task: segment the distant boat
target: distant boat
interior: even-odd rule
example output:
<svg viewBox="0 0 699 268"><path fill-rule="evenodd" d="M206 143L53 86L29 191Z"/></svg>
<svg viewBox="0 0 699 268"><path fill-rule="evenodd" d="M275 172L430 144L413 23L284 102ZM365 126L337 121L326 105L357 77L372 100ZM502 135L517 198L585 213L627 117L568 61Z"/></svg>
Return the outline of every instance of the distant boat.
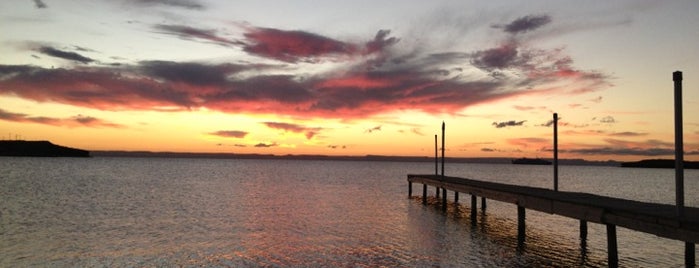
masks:
<svg viewBox="0 0 699 268"><path fill-rule="evenodd" d="M538 158L518 158L520 159L515 159L511 160L512 164L516 164L535 165L550 165L553 163L544 159Z"/></svg>

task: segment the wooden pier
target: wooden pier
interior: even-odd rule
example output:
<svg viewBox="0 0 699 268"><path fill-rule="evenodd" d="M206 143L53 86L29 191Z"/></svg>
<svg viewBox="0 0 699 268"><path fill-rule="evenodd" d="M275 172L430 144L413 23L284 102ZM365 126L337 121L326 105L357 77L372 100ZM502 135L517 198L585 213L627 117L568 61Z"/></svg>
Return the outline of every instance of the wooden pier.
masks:
<svg viewBox="0 0 699 268"><path fill-rule="evenodd" d="M471 222L475 224L476 201L478 196L482 198L483 209L485 209L485 199L492 199L517 205L518 217L518 242L523 243L526 236L524 227L525 221L526 209L531 209L543 212L560 215L580 220L580 236L584 241L587 236L587 222L603 224L607 226L608 252L608 260L610 268L618 266L618 261L616 239L616 226L622 227L655 235L685 242L685 262L688 267L695 267L694 245L699 242L699 208L685 207L683 218L678 218L675 205L671 205L642 202L602 196L585 193L556 191L547 189L481 181L463 178L438 175L415 175L409 174L407 178L409 185L409 195L412 196L412 183L418 183L423 184L423 203L426 203L427 185L442 189L442 207L446 209L446 190L454 191L456 199L459 193L466 193L471 195Z"/></svg>

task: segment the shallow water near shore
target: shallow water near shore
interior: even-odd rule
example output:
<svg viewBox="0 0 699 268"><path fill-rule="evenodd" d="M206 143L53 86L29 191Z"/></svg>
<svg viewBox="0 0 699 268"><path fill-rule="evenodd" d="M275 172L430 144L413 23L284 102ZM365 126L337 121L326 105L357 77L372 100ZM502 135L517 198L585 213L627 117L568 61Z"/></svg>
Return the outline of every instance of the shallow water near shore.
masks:
<svg viewBox="0 0 699 268"><path fill-rule="evenodd" d="M451 204L448 213L442 213L435 199L423 206L417 190L413 199L407 196L407 173L434 173L434 163L338 161L202 159L130 158L20 158L4 157L0 164L0 267L32 266L83 266L124 267L129 266L330 267L423 266L472 267L606 266L606 231L604 226L591 223L584 251L578 236L578 220L532 211L527 211L527 237L524 247L517 246L516 206L489 200L486 212L478 211L478 224L471 227L468 195L461 194L461 204ZM564 191L578 191L649 202L674 204L674 170L581 166L560 166L559 188ZM621 266L683 266L684 243L618 227L619 258ZM552 186L551 167L492 164L446 164L446 175L548 188ZM685 203L690 206L699 206L699 171L685 170ZM434 188L429 188L429 196L434 195Z"/></svg>

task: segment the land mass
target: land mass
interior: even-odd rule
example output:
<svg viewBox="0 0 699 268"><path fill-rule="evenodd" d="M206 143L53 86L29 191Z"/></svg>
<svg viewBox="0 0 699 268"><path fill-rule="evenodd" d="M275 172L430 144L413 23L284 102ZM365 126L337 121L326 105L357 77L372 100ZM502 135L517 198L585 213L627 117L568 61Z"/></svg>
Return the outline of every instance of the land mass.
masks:
<svg viewBox="0 0 699 268"><path fill-rule="evenodd" d="M90 157L90 151L56 145L48 141L35 141L13 140L2 140L0 143L0 156L11 156L34 157Z"/></svg>
<svg viewBox="0 0 699 268"><path fill-rule="evenodd" d="M647 159L643 160L634 162L622 162L620 167L630 167L651 168L675 168L675 159ZM686 169L699 169L699 162L693 161L684 161L682 166Z"/></svg>
<svg viewBox="0 0 699 268"><path fill-rule="evenodd" d="M172 152L129 151L91 151L92 156L101 157L150 157L173 158L201 158L224 159L283 159L306 160L329 160L352 161L382 161L405 162L435 162L434 157L422 156L401 156L379 155L349 156L325 155L311 155L305 154L295 155L291 154L285 155L261 154L212 153ZM484 163L511 164L513 158L473 157L446 157L444 162L453 163ZM559 159L559 164L564 165L586 165L609 166L619 166L619 162L615 161L592 161L580 159Z"/></svg>

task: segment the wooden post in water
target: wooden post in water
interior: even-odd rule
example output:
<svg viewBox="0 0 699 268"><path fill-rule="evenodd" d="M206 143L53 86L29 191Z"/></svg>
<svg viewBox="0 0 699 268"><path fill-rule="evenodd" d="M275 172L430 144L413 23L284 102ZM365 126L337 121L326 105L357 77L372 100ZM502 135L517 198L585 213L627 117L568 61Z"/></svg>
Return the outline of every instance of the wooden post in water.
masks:
<svg viewBox="0 0 699 268"><path fill-rule="evenodd" d="M477 223L477 197L472 192L471 195L471 211L470 215L471 219L471 224L475 226Z"/></svg>
<svg viewBox="0 0 699 268"><path fill-rule="evenodd" d="M678 220L684 219L684 177L683 126L682 89L682 82L683 78L681 70L673 72L674 90L674 108L675 130L675 173L676 195L676 203ZM693 243L685 242L685 267L695 267L695 246Z"/></svg>
<svg viewBox="0 0 699 268"><path fill-rule="evenodd" d="M445 124L443 120L442 125L442 139L441 158L442 162L441 169L441 178L443 182L445 177L444 171L445 159ZM442 206L443 204L442 210L446 212L447 206L447 192L446 188L443 188L442 197Z"/></svg>
<svg viewBox="0 0 699 268"><path fill-rule="evenodd" d="M427 184L423 184L422 197L422 203L425 204L427 203Z"/></svg>
<svg viewBox="0 0 699 268"><path fill-rule="evenodd" d="M588 232L587 221L585 220L580 220L580 238L583 242L584 241L587 239L587 230Z"/></svg>
<svg viewBox="0 0 699 268"><path fill-rule="evenodd" d="M486 210L486 199L485 197L481 197L481 205L482 203L481 208L484 213Z"/></svg>
<svg viewBox="0 0 699 268"><path fill-rule="evenodd" d="M438 135L435 135L435 140L434 138L435 144L435 175L439 175L439 162L438 151ZM436 187L436 197L439 198L440 196L440 189L437 185Z"/></svg>
<svg viewBox="0 0 699 268"><path fill-rule="evenodd" d="M525 222L526 214L525 207L517 205L517 209L518 229L518 233L517 237L519 246L523 246L525 241L526 236L525 231Z"/></svg>
<svg viewBox="0 0 699 268"><path fill-rule="evenodd" d="M458 203L459 199L459 192L455 191L454 194L454 203Z"/></svg>
<svg viewBox="0 0 699 268"><path fill-rule="evenodd" d="M676 198L677 214L678 218L682 218L684 215L684 188L683 155L683 134L682 111L682 72L678 71L673 72L674 90L674 103L675 133L675 172L676 194Z"/></svg>
<svg viewBox="0 0 699 268"><path fill-rule="evenodd" d="M412 182L409 182L409 192L408 196L409 198L412 197Z"/></svg>
<svg viewBox="0 0 699 268"><path fill-rule="evenodd" d="M607 234L608 256L608 267L618 267L618 254L617 245L616 226L611 224L606 224Z"/></svg>
<svg viewBox="0 0 699 268"><path fill-rule="evenodd" d="M554 170L554 191L558 191L558 130L557 128L558 114L554 112L553 116L554 140L553 156L554 160L553 166Z"/></svg>

